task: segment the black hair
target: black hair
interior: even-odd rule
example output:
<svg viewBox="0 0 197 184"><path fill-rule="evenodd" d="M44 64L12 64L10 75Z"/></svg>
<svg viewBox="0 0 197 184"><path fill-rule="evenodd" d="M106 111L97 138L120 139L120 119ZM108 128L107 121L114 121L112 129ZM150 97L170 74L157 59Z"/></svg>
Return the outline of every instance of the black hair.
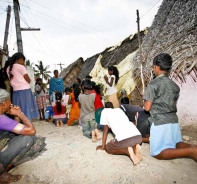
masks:
<svg viewBox="0 0 197 184"><path fill-rule="evenodd" d="M79 101L78 97L81 92L81 90L78 83L74 83L72 87L73 87L74 95L76 103L77 102Z"/></svg>
<svg viewBox="0 0 197 184"><path fill-rule="evenodd" d="M95 89L95 91L99 96L101 93L100 85L98 85L93 81L91 81L91 86L94 91Z"/></svg>
<svg viewBox="0 0 197 184"><path fill-rule="evenodd" d="M172 66L172 57L167 53L160 53L160 54L156 56L153 60L153 65L159 66L160 67L160 71L161 70L169 72Z"/></svg>
<svg viewBox="0 0 197 184"><path fill-rule="evenodd" d="M65 93L68 92L72 92L71 88L70 87L66 87L65 89Z"/></svg>
<svg viewBox="0 0 197 184"><path fill-rule="evenodd" d="M8 67L9 67L12 60L12 57L9 57L5 63L3 70L4 74L3 78L4 76L4 80L5 80L9 79L6 71Z"/></svg>
<svg viewBox="0 0 197 184"><path fill-rule="evenodd" d="M62 109L61 103L62 97L62 92L56 92L55 95L56 102L57 110L58 113L61 113Z"/></svg>
<svg viewBox="0 0 197 184"><path fill-rule="evenodd" d="M108 69L108 70L113 71L113 76L114 74L116 78L115 79L115 84L117 84L119 79L119 72L117 68L118 67L116 67L112 65L113 66L109 66Z"/></svg>
<svg viewBox="0 0 197 184"><path fill-rule="evenodd" d="M121 98L121 104L129 104L129 98L128 97L125 97Z"/></svg>
<svg viewBox="0 0 197 184"><path fill-rule="evenodd" d="M106 102L105 104L105 108L112 108L113 110L114 107L112 102Z"/></svg>
<svg viewBox="0 0 197 184"><path fill-rule="evenodd" d="M76 78L78 82L77 82L80 86L81 84L81 79L80 78Z"/></svg>
<svg viewBox="0 0 197 184"><path fill-rule="evenodd" d="M92 79L92 76L88 75L84 78L88 79Z"/></svg>
<svg viewBox="0 0 197 184"><path fill-rule="evenodd" d="M92 90L91 89L91 81L87 79L83 80L83 81L81 85L84 89Z"/></svg>
<svg viewBox="0 0 197 184"><path fill-rule="evenodd" d="M12 70L14 64L17 60L22 58L23 59L25 60L25 56L22 54L24 53L18 52L14 54L11 58L8 64L9 64L9 68L10 66L9 71L10 79L14 78L13 77Z"/></svg>
<svg viewBox="0 0 197 184"><path fill-rule="evenodd" d="M55 72L58 72L58 70L54 70L53 74L54 73L55 76Z"/></svg>
<svg viewBox="0 0 197 184"><path fill-rule="evenodd" d="M43 81L42 80L41 78L37 78L36 81L35 85L37 85L39 81Z"/></svg>

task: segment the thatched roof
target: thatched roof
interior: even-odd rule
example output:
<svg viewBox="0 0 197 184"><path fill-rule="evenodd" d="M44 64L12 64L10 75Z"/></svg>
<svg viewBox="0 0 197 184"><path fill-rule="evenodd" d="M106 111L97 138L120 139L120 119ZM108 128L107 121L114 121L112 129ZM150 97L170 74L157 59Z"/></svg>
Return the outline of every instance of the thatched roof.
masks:
<svg viewBox="0 0 197 184"><path fill-rule="evenodd" d="M82 67L84 63L84 61L82 57L81 57L78 59L67 67L68 68L62 69L64 70L60 73L59 77L62 77L64 81L65 86L71 86L73 84L74 80L78 75L81 70Z"/></svg>
<svg viewBox="0 0 197 184"><path fill-rule="evenodd" d="M137 34L136 34L128 37L117 45L112 47L107 48L103 51L91 57L86 59L84 64L78 77L82 79L85 78L86 75L90 73L94 66L99 55L102 55L101 63L102 67L106 68L111 65L116 65L118 64L130 54L138 49L138 41ZM140 33L141 37L141 42L145 34L145 31L141 31Z"/></svg>
<svg viewBox="0 0 197 184"><path fill-rule="evenodd" d="M145 36L142 43L143 72L144 76L145 84L146 84L151 80L152 76L151 74L152 70L152 62L154 57L160 53L164 52L168 53L172 56L173 60L173 65L170 76L172 79L176 80L181 83L185 82L185 76L190 74L195 82L197 79L197 13L197 0L164 0L161 5L151 27L150 27L148 32ZM141 88L140 69L140 58L138 53L136 57L131 61L134 69L133 76L135 80L138 87Z"/></svg>
<svg viewBox="0 0 197 184"><path fill-rule="evenodd" d="M131 35L117 45L107 48L103 51L91 57L86 59L84 63L83 62L79 64L77 61L65 68L59 76L63 78L65 85L66 86L70 86L73 82L76 77L78 77L83 80L84 79L86 75L90 74L93 70L100 70L98 74L96 71L96 75L93 80L99 82L97 83L102 83L103 81L102 82L103 77L101 77L103 73L107 71L107 67L111 65L118 65L120 64L122 66L121 62L123 62L133 55L132 53L135 53L138 49L138 39L137 34L133 34L135 35ZM132 80L132 74L128 75L127 70L132 67L129 63L126 69L122 73L119 82L119 88L124 87L126 84L128 91L132 90L127 85L128 81ZM132 94L132 99L136 100L131 102L134 104L142 104L141 97L138 91L134 90ZM147 29L140 32L141 38L141 43L147 31ZM98 69L97 63L98 59L102 69ZM77 65L81 65L79 66L77 68Z"/></svg>

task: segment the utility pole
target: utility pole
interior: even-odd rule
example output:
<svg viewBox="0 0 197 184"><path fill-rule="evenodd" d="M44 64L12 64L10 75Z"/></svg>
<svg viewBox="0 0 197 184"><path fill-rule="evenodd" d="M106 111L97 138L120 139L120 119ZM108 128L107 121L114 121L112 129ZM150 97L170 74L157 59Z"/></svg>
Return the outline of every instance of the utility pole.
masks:
<svg viewBox="0 0 197 184"><path fill-rule="evenodd" d="M17 40L18 52L19 52L23 53L23 49L22 38L21 31L40 31L40 29L38 28L22 28L20 27L20 23L19 10L20 8L18 0L13 0L14 6L15 22L16 32Z"/></svg>
<svg viewBox="0 0 197 184"><path fill-rule="evenodd" d="M11 14L11 7L12 6L8 5L7 12L7 16L6 23L5 32L4 39L3 48L6 52L7 54L8 52L8 48L7 43L9 31L10 18Z"/></svg>
<svg viewBox="0 0 197 184"><path fill-rule="evenodd" d="M142 54L141 47L140 34L140 23L139 12L137 9L137 21L138 35L138 41L139 49L140 59L141 64L142 62Z"/></svg>
<svg viewBox="0 0 197 184"><path fill-rule="evenodd" d="M142 91L144 95L144 90L145 88L144 83L143 68L142 53L141 49L140 34L140 23L139 12L137 9L137 21L138 35L138 41L139 49L140 61L141 65L140 63L141 72L141 76L142 86Z"/></svg>
<svg viewBox="0 0 197 184"><path fill-rule="evenodd" d="M24 53L23 52L22 37L20 28L20 24L19 9L19 4L18 0L13 0L14 6L15 22L16 32L17 40L18 52Z"/></svg>
<svg viewBox="0 0 197 184"><path fill-rule="evenodd" d="M61 63L60 63L56 65L60 65L60 69L62 73L62 65L65 65Z"/></svg>

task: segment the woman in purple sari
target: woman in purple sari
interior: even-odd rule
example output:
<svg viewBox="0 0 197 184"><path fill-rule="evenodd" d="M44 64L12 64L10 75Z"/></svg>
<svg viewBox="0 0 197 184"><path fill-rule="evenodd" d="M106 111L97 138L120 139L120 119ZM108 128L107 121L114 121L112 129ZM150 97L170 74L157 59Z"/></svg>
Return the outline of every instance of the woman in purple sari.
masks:
<svg viewBox="0 0 197 184"><path fill-rule="evenodd" d="M0 89L0 183L8 183L15 182L19 181L22 177L21 175L12 175L8 173L12 168L34 158L42 153L45 149L45 137L39 137L35 136L36 132L34 125L31 122L21 110L19 106L12 105L10 99L10 95L5 89ZM7 115L17 116L24 124L20 123L8 117Z"/></svg>

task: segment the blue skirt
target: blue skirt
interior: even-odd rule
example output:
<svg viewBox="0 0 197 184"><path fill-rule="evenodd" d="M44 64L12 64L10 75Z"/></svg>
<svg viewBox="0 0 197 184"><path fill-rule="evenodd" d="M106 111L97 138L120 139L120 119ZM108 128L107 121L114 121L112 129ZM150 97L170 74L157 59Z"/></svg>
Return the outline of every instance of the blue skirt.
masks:
<svg viewBox="0 0 197 184"><path fill-rule="evenodd" d="M32 93L31 89L25 89L27 90L23 90L13 91L12 99L12 103L15 105L21 106L20 107L22 112L26 115L29 120L32 120L34 118L38 118L39 116L37 105L34 97Z"/></svg>

